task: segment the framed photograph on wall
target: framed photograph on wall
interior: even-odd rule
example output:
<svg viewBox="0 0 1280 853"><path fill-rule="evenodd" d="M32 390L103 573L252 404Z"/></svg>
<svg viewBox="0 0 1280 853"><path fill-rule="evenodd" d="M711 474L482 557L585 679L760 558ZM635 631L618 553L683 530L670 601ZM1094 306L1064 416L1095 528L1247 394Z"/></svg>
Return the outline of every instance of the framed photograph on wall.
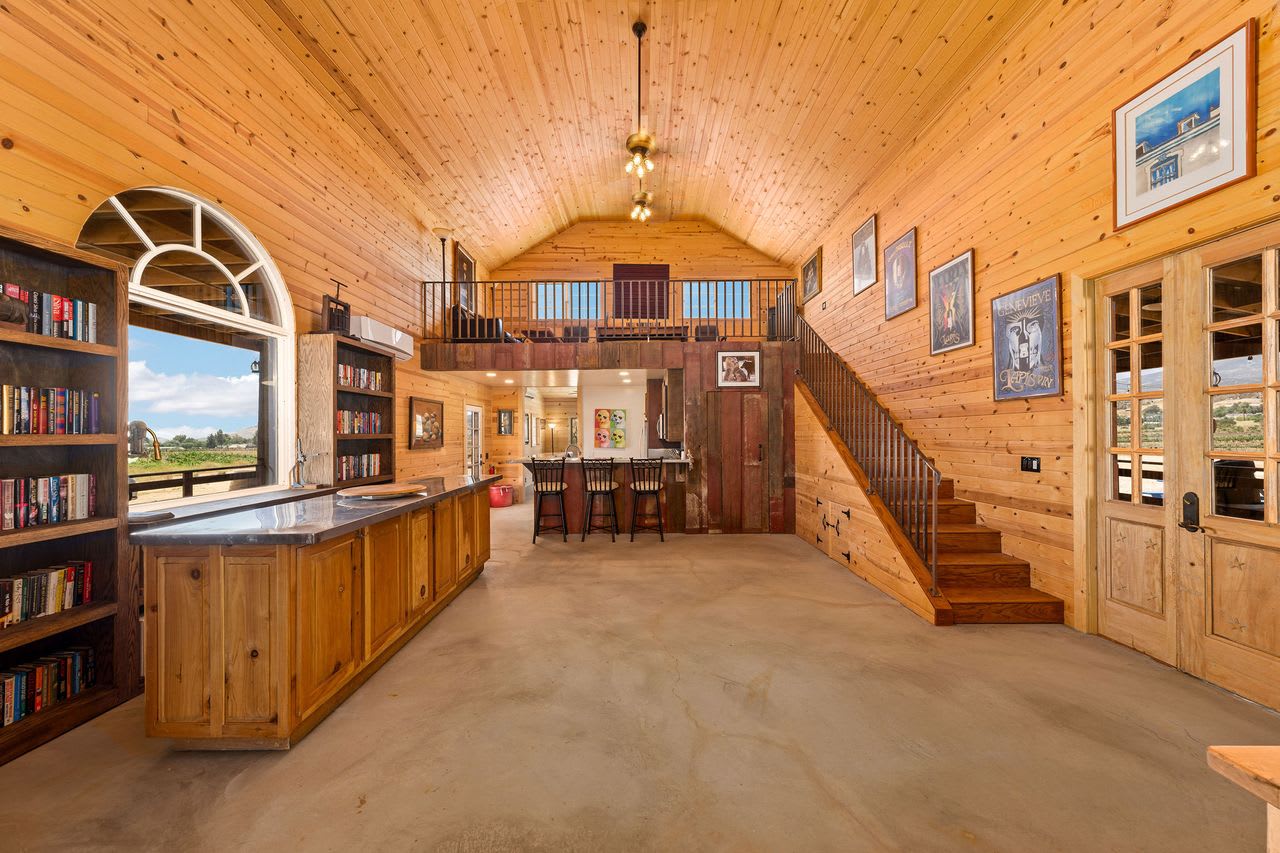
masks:
<svg viewBox="0 0 1280 853"><path fill-rule="evenodd" d="M498 420L497 429L497 434L501 436L510 436L514 434L514 410L508 409L499 409L497 413Z"/></svg>
<svg viewBox="0 0 1280 853"><path fill-rule="evenodd" d="M853 293L858 295L876 283L877 276L876 217L874 213L853 235L852 242Z"/></svg>
<svg viewBox="0 0 1280 853"><path fill-rule="evenodd" d="M717 387L759 387L761 383L761 353L756 351L741 351L737 352L717 352Z"/></svg>
<svg viewBox="0 0 1280 853"><path fill-rule="evenodd" d="M929 277L931 354L935 355L974 345L973 266L973 251L969 250L943 265L931 271Z"/></svg>
<svg viewBox="0 0 1280 853"><path fill-rule="evenodd" d="M443 447L444 433L444 414L442 401L411 397L409 401L409 449L437 449Z"/></svg>
<svg viewBox="0 0 1280 853"><path fill-rule="evenodd" d="M801 274L802 289L801 294L801 303L807 302L819 293L822 287L822 248L818 247L815 253L802 265Z"/></svg>
<svg viewBox="0 0 1280 853"><path fill-rule="evenodd" d="M1043 396L1055 396L1062 393L1062 358L1060 284L1059 277L1055 275L1009 293L992 299L994 400L998 401Z"/></svg>
<svg viewBox="0 0 1280 853"><path fill-rule="evenodd" d="M886 277L885 292L885 318L890 319L914 308L917 304L916 229L913 228L884 249L884 268Z"/></svg>
<svg viewBox="0 0 1280 853"><path fill-rule="evenodd" d="M1251 20L1113 112L1115 198L1114 202L1115 228L1121 229L1256 174L1256 20Z"/></svg>
<svg viewBox="0 0 1280 853"><path fill-rule="evenodd" d="M453 271L455 283L457 304L461 307L470 311L476 311L475 296L475 261L456 240L453 245Z"/></svg>

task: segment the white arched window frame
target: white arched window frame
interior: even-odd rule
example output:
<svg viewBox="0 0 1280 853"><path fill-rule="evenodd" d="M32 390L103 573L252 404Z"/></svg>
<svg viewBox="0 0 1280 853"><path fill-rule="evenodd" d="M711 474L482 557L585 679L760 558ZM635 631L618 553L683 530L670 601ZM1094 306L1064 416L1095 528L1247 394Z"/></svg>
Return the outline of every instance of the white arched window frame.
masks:
<svg viewBox="0 0 1280 853"><path fill-rule="evenodd" d="M286 285L272 258L252 233L234 217L213 203L185 191L163 187L136 188L170 196L192 205L192 231L190 243L172 242L156 243L115 195L107 201L147 250L129 269L129 302L150 306L229 328L246 331L264 337L274 350L269 361L273 368L271 376L263 375L259 381L270 386L275 418L275 440L269 451L276 482L262 485L260 490L288 485L294 460L293 449L296 443L296 361L294 316ZM195 254L222 272L239 306L239 312L225 310L141 284L147 267L158 258L171 251ZM206 217L214 220L221 229L238 240L252 263L236 275L203 248L203 228ZM259 274L278 325L250 316L249 305L241 283L254 272Z"/></svg>

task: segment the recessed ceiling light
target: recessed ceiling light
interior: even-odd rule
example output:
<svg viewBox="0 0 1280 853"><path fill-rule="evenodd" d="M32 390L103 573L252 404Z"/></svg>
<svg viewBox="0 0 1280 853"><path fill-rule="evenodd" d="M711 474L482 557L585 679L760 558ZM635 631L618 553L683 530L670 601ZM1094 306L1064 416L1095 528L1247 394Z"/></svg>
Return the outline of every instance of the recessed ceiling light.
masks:
<svg viewBox="0 0 1280 853"><path fill-rule="evenodd" d="M486 372L486 376L490 378L494 378L498 375L494 372Z"/></svg>
<svg viewBox="0 0 1280 853"><path fill-rule="evenodd" d="M619 376L625 377L630 375L628 371L619 371Z"/></svg>
<svg viewBox="0 0 1280 853"><path fill-rule="evenodd" d="M514 380L509 378L504 380L505 384L514 384Z"/></svg>
<svg viewBox="0 0 1280 853"><path fill-rule="evenodd" d="M623 379L623 384L630 384L632 380L628 379Z"/></svg>

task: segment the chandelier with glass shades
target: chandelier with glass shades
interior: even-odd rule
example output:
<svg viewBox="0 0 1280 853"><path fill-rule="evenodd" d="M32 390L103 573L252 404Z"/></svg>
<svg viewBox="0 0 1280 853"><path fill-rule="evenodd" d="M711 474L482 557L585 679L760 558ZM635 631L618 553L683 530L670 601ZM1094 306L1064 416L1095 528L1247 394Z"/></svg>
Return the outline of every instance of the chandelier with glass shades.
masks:
<svg viewBox="0 0 1280 853"><path fill-rule="evenodd" d="M634 174L642 178L655 169L651 155L657 150L653 136L640 128L641 120L642 68L642 40L648 28L643 21L636 21L631 28L637 39L636 130L625 141L628 157L625 163L625 170L628 175Z"/></svg>
<svg viewBox="0 0 1280 853"><path fill-rule="evenodd" d="M642 222L648 221L652 214L652 193L643 189L643 180L641 179L639 183L639 190L632 195L633 207L630 214L630 219Z"/></svg>

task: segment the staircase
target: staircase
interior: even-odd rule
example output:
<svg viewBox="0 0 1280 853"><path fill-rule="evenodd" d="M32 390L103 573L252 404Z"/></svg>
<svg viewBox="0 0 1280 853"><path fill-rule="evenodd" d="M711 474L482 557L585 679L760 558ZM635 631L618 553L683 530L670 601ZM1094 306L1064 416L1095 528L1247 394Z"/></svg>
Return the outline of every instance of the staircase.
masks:
<svg viewBox="0 0 1280 853"><path fill-rule="evenodd" d="M949 607L952 622L969 624L1060 623L1064 620L1064 601L1031 587L1029 562L1003 553L1001 531L978 524L975 503L955 497L955 482L944 477L838 355L801 319L797 320L803 393L857 481L880 511L875 514L895 534L892 538L915 552L902 554L923 564L920 574L933 587L927 591L937 605L939 616Z"/></svg>
<svg viewBox="0 0 1280 853"><path fill-rule="evenodd" d="M976 523L976 505L971 502L955 498L953 480L944 479L940 483L938 497L937 558L937 583L941 594L950 604L956 623L1062 623L1064 616L1064 602L1059 598L1032 588L1030 582L1030 565L1026 561L1002 553L1000 532Z"/></svg>

